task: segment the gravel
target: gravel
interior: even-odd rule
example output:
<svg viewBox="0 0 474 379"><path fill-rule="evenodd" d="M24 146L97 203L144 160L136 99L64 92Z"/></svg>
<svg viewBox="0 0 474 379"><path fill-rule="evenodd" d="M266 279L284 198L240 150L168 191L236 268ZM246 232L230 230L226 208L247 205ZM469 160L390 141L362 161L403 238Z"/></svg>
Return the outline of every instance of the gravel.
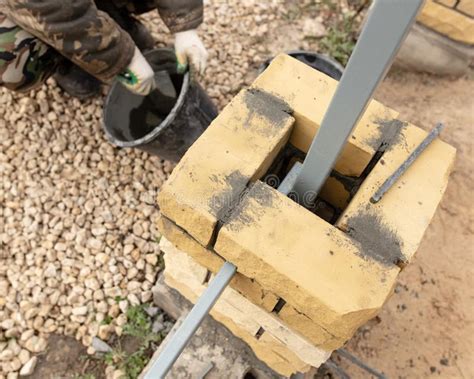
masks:
<svg viewBox="0 0 474 379"><path fill-rule="evenodd" d="M81 102L66 95L50 80L40 88L23 95L0 89L0 208L0 379L31 373L36 363L36 355L47 350L48 336L53 333L73 336L94 352L95 337L105 342L114 334L121 334L128 306L152 301L151 289L157 276L160 251L156 239L160 236L153 223L159 213L155 203L156 194L173 169L172 164L138 150L114 148L106 139L101 124L103 97ZM293 6L283 7L282 1L264 1L247 0L240 2L206 2L206 21L200 32L210 53L208 70L201 82L220 109L242 88L252 82L261 63L270 56L282 50L310 48L314 42L302 40L305 34L323 35L326 31L321 24L313 25L303 19L291 18ZM156 13L152 12L143 17L160 47L172 44L172 39ZM167 322L155 325L156 329L169 330L173 324ZM102 322L112 318L108 326Z"/></svg>

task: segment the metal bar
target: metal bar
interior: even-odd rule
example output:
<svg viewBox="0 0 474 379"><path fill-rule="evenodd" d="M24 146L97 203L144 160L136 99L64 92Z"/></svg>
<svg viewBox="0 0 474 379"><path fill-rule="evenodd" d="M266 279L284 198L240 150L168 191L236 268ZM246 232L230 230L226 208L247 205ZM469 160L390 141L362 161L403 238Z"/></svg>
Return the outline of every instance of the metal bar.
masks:
<svg viewBox="0 0 474 379"><path fill-rule="evenodd" d="M214 367L214 363L210 362L208 362L208 363L202 371L197 375L196 379L205 379L207 375L211 372Z"/></svg>
<svg viewBox="0 0 474 379"><path fill-rule="evenodd" d="M352 362L354 364L363 369L374 376L379 379L387 379L387 377L383 374L367 365L355 356L345 349L338 349L337 352L338 354Z"/></svg>
<svg viewBox="0 0 474 379"><path fill-rule="evenodd" d="M145 379L163 379L168 372L206 316L228 284L236 272L236 266L231 263L226 262L201 296L188 315L181 326L164 349L154 364L145 376Z"/></svg>
<svg viewBox="0 0 474 379"><path fill-rule="evenodd" d="M329 360L324 363L328 368L329 368L334 371L338 376L339 374L340 379L350 379L350 376L340 367L334 362L330 360Z"/></svg>
<svg viewBox="0 0 474 379"><path fill-rule="evenodd" d="M408 157L390 177L388 177L382 185L370 199L371 203L377 203L384 195L395 183L399 179L426 148L440 133L443 130L444 126L442 123L438 123L430 132L425 138Z"/></svg>
<svg viewBox="0 0 474 379"><path fill-rule="evenodd" d="M302 167L302 163L300 162L295 162L295 163L281 183L278 188L278 191L285 195L288 195L291 191L301 171Z"/></svg>
<svg viewBox="0 0 474 379"><path fill-rule="evenodd" d="M395 1L391 0L376 0L370 9L368 18L331 102L327 110L317 134L313 141L303 165L302 171L295 185L294 189L300 199L305 199L314 202L317 194L328 176L348 138L367 106L376 88L390 66L394 57L411 26L424 0Z"/></svg>

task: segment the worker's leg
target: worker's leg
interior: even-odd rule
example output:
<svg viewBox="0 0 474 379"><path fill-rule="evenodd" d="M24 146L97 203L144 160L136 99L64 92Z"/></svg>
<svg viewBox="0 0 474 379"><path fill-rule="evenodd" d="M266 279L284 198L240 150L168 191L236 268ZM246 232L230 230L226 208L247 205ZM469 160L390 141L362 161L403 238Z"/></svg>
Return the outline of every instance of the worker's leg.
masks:
<svg viewBox="0 0 474 379"><path fill-rule="evenodd" d="M156 8L156 5L153 6L154 1L125 1L123 6L119 7L109 0L96 0L97 8L109 14L110 17L123 29L127 31L137 46L142 52L153 49L155 45L155 42L151 34L146 28L134 15L141 14Z"/></svg>
<svg viewBox="0 0 474 379"><path fill-rule="evenodd" d="M14 91L25 92L42 84L49 76L55 72L58 63L61 58L56 51L38 39L14 24L4 15L0 12L0 85Z"/></svg>
<svg viewBox="0 0 474 379"><path fill-rule="evenodd" d="M134 41L138 48L142 51L151 50L154 46L154 41L151 35L148 31L136 18L132 16L132 12L127 8L128 2L124 2L124 7L117 7L113 1L107 0L96 0L96 5L99 10L105 12L123 29L128 32ZM91 75L69 61L65 61L61 65L57 73L54 77L60 87L71 95L80 99L84 99L99 94L101 86L100 82Z"/></svg>

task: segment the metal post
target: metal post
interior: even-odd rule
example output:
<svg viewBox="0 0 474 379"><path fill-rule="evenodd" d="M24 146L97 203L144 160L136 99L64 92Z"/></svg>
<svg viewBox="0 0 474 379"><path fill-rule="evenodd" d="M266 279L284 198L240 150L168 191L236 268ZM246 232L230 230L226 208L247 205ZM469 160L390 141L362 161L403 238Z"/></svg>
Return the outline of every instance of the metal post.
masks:
<svg viewBox="0 0 474 379"><path fill-rule="evenodd" d="M213 306L232 278L237 270L236 266L228 262L226 262L201 296L186 318L183 323L163 350L158 358L150 369L145 375L145 379L163 379L170 369L200 325L205 317Z"/></svg>
<svg viewBox="0 0 474 379"><path fill-rule="evenodd" d="M332 100L327 110L317 134L305 159L301 173L294 187L294 191L298 194L298 198L307 200L313 203L317 194L328 176L348 138L372 97L374 91L390 66L394 57L410 28L424 0L376 0L371 8L366 23L348 63Z"/></svg>

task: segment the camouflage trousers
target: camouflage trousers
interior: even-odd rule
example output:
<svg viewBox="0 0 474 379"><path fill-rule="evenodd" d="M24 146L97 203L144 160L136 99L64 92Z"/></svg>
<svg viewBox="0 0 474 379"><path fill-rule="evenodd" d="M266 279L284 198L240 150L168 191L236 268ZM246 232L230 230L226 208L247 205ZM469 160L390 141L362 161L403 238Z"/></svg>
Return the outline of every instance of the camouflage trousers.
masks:
<svg viewBox="0 0 474 379"><path fill-rule="evenodd" d="M51 75L56 71L57 66L62 57L53 49L40 40L16 25L12 22L4 15L0 12L0 85L14 91L24 92L34 88L40 85Z"/></svg>

